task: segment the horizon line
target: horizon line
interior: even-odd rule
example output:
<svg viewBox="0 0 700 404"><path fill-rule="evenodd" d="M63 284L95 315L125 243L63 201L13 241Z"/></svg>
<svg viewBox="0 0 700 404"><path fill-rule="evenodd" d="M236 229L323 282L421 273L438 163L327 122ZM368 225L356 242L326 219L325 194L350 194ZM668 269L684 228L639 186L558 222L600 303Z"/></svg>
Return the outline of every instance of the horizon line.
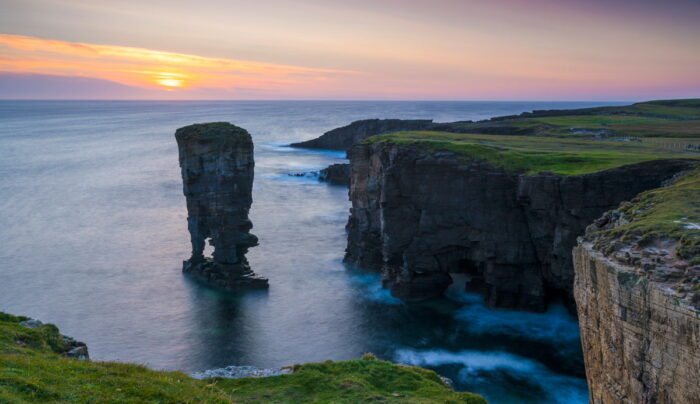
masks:
<svg viewBox="0 0 700 404"><path fill-rule="evenodd" d="M155 102L230 102L234 101L239 102L572 102L610 102L614 103L633 102L633 103L642 102L668 100L700 99L700 96L696 97L630 99L626 100L620 99L607 99L603 100L589 99L508 99L373 99L369 98L365 99L322 99L310 98L288 99L285 98L279 99L170 99L106 98L86 98L76 99L54 98L0 98L0 102L17 101L58 101L65 102L74 101L79 102L102 101Z"/></svg>

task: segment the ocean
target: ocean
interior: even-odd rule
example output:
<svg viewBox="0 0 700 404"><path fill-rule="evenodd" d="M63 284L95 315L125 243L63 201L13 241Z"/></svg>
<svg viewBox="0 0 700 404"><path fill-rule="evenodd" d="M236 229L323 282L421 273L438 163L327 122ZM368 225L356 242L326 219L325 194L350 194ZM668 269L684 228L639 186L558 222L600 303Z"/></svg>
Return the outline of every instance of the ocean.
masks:
<svg viewBox="0 0 700 404"><path fill-rule="evenodd" d="M433 119L437 121L473 120L537 109L588 107L601 103L523 102L448 102L234 101L228 102L50 101L0 101L0 310L57 324L64 333L88 344L92 359L134 362L154 368L191 372L231 365L281 366L312 361L353 359L369 351L383 359L428 367L454 380L456 388L484 394L491 404L520 403L588 403L576 319L556 304L542 314L487 309L480 298L453 287L445 299L419 304L403 304L381 288L377 274L342 265L349 203L346 188L319 182L312 176L292 176L344 161L344 152L292 149L287 144L316 137L328 130L365 118ZM255 143L256 168L251 219L261 243L247 254L254 271L270 279L270 290L233 293L220 292L182 276L182 261L189 257L189 238L174 132L179 126L210 121L227 121L248 129Z"/></svg>

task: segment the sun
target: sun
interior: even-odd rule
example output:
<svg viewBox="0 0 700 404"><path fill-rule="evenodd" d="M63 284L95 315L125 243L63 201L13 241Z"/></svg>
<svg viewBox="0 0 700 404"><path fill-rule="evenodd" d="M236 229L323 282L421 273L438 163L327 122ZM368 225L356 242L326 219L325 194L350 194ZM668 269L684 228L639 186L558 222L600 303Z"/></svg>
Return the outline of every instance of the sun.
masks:
<svg viewBox="0 0 700 404"><path fill-rule="evenodd" d="M184 87L185 81L186 76L182 74L176 73L172 73L160 72L153 76L153 81L157 84L164 87L169 88L177 88Z"/></svg>
<svg viewBox="0 0 700 404"><path fill-rule="evenodd" d="M156 82L160 85L168 87L182 87L183 85L183 80L177 79L157 79Z"/></svg>

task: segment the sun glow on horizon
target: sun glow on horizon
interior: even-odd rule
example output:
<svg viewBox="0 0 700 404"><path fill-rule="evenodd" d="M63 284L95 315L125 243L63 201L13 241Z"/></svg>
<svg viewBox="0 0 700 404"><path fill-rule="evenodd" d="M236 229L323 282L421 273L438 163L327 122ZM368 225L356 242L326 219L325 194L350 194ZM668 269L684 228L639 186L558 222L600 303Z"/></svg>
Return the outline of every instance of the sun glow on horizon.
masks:
<svg viewBox="0 0 700 404"><path fill-rule="evenodd" d="M173 73L168 73L162 72L155 75L153 81L161 86L172 89L173 88L180 88L185 86L185 79L186 75Z"/></svg>
<svg viewBox="0 0 700 404"><path fill-rule="evenodd" d="M325 84L350 76L358 76L358 72L208 57L129 47L69 42L6 34L0 34L0 72L46 74L64 76L78 76L106 80L133 87L154 91L185 91L196 96L213 94L226 98L290 93L313 88L322 90Z"/></svg>

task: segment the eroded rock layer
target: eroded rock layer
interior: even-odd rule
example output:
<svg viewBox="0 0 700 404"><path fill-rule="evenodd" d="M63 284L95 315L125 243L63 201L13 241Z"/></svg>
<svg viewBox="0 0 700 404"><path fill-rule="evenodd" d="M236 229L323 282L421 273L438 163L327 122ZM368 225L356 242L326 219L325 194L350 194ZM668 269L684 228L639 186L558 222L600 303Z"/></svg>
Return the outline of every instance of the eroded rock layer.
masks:
<svg viewBox="0 0 700 404"><path fill-rule="evenodd" d="M675 295L667 286L650 279L636 267L624 265L607 258L601 253L593 249L591 243L584 243L574 249L574 259L576 270L575 294L591 403L599 404L700 403L700 315L700 311Z"/></svg>
<svg viewBox="0 0 700 404"><path fill-rule="evenodd" d="M227 123L221 122L186 126L177 130L175 135L178 145L184 192L187 201L188 219L188 228L191 237L192 255L183 265L183 271L214 285L230 289L249 288L265 288L269 285L267 279L254 274L245 256L248 249L258 244L258 238L249 232L252 226L248 213L252 203L252 187L254 175L253 143L250 135L246 130ZM207 239L214 249L211 259L204 256L205 243Z"/></svg>
<svg viewBox="0 0 700 404"><path fill-rule="evenodd" d="M484 294L490 306L517 308L537 311L544 310L550 297L560 293L573 303L572 290L574 273L571 261L571 250L587 225L606 211L645 190L657 187L666 179L687 168L690 163L682 160L638 164L588 175L563 177L545 173L538 175L515 175L479 162L466 160L451 152L429 152L414 146L378 142L357 144L349 152L351 167L350 198L352 202L345 261L359 267L381 270L385 283L396 296L410 301L440 296L451 282L450 273L465 273L472 276L467 288Z"/></svg>

